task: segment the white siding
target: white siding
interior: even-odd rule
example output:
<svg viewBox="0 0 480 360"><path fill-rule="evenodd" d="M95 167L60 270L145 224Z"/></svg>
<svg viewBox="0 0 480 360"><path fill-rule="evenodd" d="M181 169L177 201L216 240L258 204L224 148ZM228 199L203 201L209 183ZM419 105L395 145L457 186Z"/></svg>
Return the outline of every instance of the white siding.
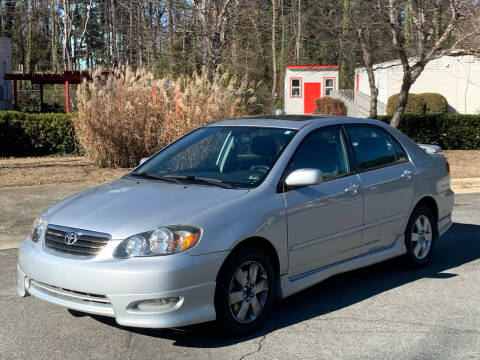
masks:
<svg viewBox="0 0 480 360"><path fill-rule="evenodd" d="M441 94L447 99L452 111L463 113L475 113L480 111L480 59L469 56L446 56L429 62L420 76L412 86L410 92L415 93L432 92ZM375 74L377 86L379 89L379 100L386 103L390 96L399 92L401 87L403 72L401 65L396 62L390 62L376 65ZM359 91L364 93L370 95L367 75L364 68L360 68L355 70L359 77Z"/></svg>
<svg viewBox="0 0 480 360"><path fill-rule="evenodd" d="M334 85L335 86L334 90L338 90L338 70L333 68L319 69L311 68L313 69L297 69L287 68L285 73L284 86L284 110L285 114L304 114L304 85L306 82L321 83L321 96L323 97L325 92L324 83L324 78L332 77L335 78ZM290 98L290 78L299 76L302 80L301 85L302 89L300 98Z"/></svg>

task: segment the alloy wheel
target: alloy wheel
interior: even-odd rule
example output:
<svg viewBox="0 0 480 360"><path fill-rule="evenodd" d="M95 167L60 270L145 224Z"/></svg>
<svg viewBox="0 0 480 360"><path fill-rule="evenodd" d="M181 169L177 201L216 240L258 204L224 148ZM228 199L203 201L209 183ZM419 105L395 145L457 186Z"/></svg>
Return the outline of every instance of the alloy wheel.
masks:
<svg viewBox="0 0 480 360"><path fill-rule="evenodd" d="M254 261L249 261L244 263L237 269L233 278L231 279L229 291L229 300L231 315L240 323L248 323L252 322L259 317L263 310L267 299L268 289L268 280L266 272L262 265L258 262Z"/></svg>
<svg viewBox="0 0 480 360"><path fill-rule="evenodd" d="M432 242L432 228L430 220L427 216L422 214L418 217L413 226L411 237L412 248L414 256L419 260L422 260L426 258L430 250Z"/></svg>

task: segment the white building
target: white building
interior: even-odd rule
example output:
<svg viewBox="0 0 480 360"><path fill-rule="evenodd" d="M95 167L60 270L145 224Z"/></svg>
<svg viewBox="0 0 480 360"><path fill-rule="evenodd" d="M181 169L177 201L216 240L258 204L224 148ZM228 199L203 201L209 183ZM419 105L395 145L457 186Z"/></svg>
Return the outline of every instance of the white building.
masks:
<svg viewBox="0 0 480 360"><path fill-rule="evenodd" d="M6 110L11 109L12 103L12 96L11 81L3 79L6 73L11 73L11 38L0 37L0 110Z"/></svg>
<svg viewBox="0 0 480 360"><path fill-rule="evenodd" d="M338 90L338 66L332 65L290 65L286 67L284 83L284 112L287 114L312 114L316 107L315 100L321 97L328 96L333 92Z"/></svg>
<svg viewBox="0 0 480 360"><path fill-rule="evenodd" d="M419 77L410 89L410 93L421 93L430 92L442 94L447 100L451 111L465 114L480 113L480 59L472 56L461 56L449 55L429 62ZM378 98L379 104L378 111L379 115L385 114L385 106L390 96L400 92L403 74L403 69L399 61L393 61L374 65L376 85L378 89ZM367 116L370 91L367 74L365 68L356 68L355 73L355 103L357 107L357 115Z"/></svg>

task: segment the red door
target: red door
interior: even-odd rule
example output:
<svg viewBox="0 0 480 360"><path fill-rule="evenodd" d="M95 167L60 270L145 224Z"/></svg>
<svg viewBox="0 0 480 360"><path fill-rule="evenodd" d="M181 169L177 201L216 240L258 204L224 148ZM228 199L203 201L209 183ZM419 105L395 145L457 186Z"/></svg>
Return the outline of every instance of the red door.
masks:
<svg viewBox="0 0 480 360"><path fill-rule="evenodd" d="M304 83L304 114L313 114L314 111L316 107L315 99L316 100L321 97L321 83Z"/></svg>

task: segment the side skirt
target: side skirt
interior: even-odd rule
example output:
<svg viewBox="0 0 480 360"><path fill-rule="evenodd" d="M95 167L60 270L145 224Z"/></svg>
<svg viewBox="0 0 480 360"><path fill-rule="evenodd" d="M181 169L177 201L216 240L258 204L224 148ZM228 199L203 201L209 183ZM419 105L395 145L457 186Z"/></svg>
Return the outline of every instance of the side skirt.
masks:
<svg viewBox="0 0 480 360"><path fill-rule="evenodd" d="M332 276L374 264L402 255L406 253L406 249L404 241L404 235L401 235L389 246L356 256L352 258L344 260L301 274L291 277L287 274L281 276L280 281L280 297L283 298L287 297L316 284Z"/></svg>

